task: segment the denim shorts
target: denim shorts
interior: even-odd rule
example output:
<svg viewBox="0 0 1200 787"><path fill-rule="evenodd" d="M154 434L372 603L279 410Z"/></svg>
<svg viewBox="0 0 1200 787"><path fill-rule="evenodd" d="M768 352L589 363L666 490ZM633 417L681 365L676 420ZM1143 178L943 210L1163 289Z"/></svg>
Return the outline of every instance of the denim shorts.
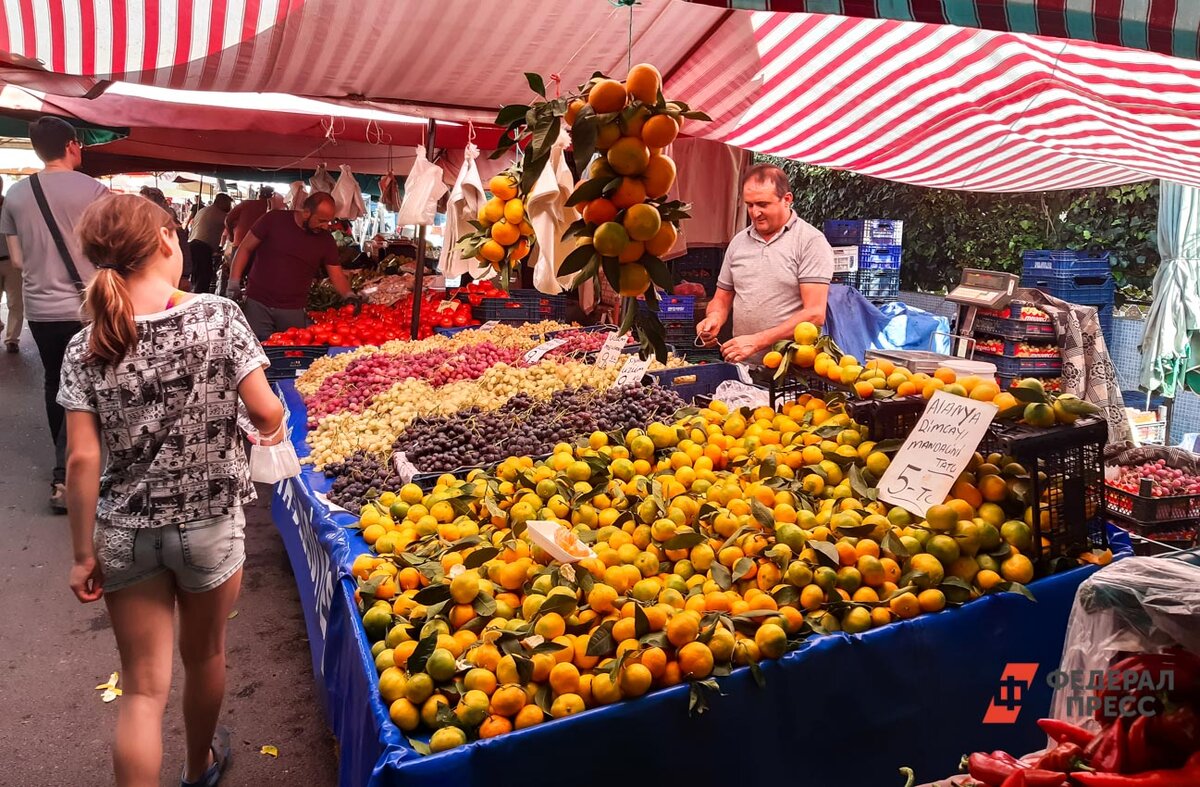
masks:
<svg viewBox="0 0 1200 787"><path fill-rule="evenodd" d="M227 515L185 524L140 528L113 527L101 522L97 524L94 535L97 560L102 571L104 592L114 592L168 571L173 574L178 588L186 592L197 593L209 591L224 583L241 567L245 559L244 540L245 518L241 508Z"/></svg>

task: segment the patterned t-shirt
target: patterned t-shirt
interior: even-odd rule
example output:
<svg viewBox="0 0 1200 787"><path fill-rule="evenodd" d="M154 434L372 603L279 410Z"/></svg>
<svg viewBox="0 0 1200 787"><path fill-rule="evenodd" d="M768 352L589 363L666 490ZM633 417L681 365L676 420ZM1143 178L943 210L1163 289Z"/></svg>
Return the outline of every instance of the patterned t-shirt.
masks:
<svg viewBox="0 0 1200 787"><path fill-rule="evenodd" d="M108 458L101 482L97 518L111 526L131 528L157 527L223 516L256 498L237 424L238 384L248 373L269 363L237 304L214 295L202 294L166 311L136 317L139 344L116 366L85 362L90 326L71 339L63 364L58 402L68 410L96 412Z"/></svg>

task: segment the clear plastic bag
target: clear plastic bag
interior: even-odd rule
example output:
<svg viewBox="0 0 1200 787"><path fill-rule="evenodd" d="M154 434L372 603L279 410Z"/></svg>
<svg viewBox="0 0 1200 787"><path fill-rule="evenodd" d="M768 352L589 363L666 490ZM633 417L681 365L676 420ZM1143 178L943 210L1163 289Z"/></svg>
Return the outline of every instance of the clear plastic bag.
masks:
<svg viewBox="0 0 1200 787"><path fill-rule="evenodd" d="M1160 653L1179 647L1200 655L1200 584L1200 568L1184 559L1154 557L1131 557L1119 561L1096 573L1079 586L1070 616L1061 664L1058 668L1062 676L1080 676L1085 682L1093 673L1103 673L1122 657L1131 653ZM1092 718L1080 714L1079 687L1068 683L1054 693L1052 716L1087 724Z"/></svg>

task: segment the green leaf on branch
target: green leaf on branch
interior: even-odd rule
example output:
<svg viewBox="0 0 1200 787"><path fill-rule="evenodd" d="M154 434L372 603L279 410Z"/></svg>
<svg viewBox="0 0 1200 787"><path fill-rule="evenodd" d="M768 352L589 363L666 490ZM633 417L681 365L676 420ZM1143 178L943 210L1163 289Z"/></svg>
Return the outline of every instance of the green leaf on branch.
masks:
<svg viewBox="0 0 1200 787"><path fill-rule="evenodd" d="M576 273L585 269L592 261L597 256L593 245L589 244L585 244L578 247L571 252L562 263L558 273L559 276L564 276Z"/></svg>
<svg viewBox="0 0 1200 787"><path fill-rule="evenodd" d="M531 90L544 98L546 97L544 81L540 74L532 72L526 72L525 77Z"/></svg>
<svg viewBox="0 0 1200 787"><path fill-rule="evenodd" d="M580 182L574 191L566 201L566 206L574 206L584 202L588 202L601 196L604 189L610 182L600 178L590 178ZM619 177L613 180L619 181Z"/></svg>

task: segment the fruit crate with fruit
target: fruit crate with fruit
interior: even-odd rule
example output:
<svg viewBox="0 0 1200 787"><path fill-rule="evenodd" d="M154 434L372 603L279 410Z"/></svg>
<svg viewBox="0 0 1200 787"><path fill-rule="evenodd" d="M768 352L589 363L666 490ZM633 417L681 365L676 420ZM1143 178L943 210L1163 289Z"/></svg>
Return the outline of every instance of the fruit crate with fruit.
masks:
<svg viewBox="0 0 1200 787"><path fill-rule="evenodd" d="M330 347L323 345L299 345L295 346L264 346L263 349L270 364L266 371L268 381L277 381L296 377L301 372L308 369L315 360L328 354Z"/></svg>
<svg viewBox="0 0 1200 787"><path fill-rule="evenodd" d="M1008 390L1017 384L1023 379L1030 376L1036 377L1040 377L1043 388L1047 393L1062 393L1062 382L1061 377L1042 377L1037 373L1032 374L1018 375L997 375L997 383L1002 390Z"/></svg>
<svg viewBox="0 0 1200 787"><path fill-rule="evenodd" d="M1119 485L1115 482L1106 482L1106 500L1110 513L1142 525L1156 525L1183 521L1200 522L1200 491L1182 495L1157 496L1153 495L1154 483L1149 477L1140 480L1134 490L1130 490L1129 484Z"/></svg>
<svg viewBox="0 0 1200 787"><path fill-rule="evenodd" d="M1061 356L1059 349L1053 342L1047 343L1043 341L1033 342L1000 338L978 339L975 348L977 353L1021 359L1028 358L1035 358L1060 360Z"/></svg>
<svg viewBox="0 0 1200 787"><path fill-rule="evenodd" d="M988 361L994 363L998 377L1008 377L1050 375L1061 376L1062 370L1062 363L1061 358L1043 358L1031 357L1013 358L1000 355L993 355L986 353L981 353L987 356Z"/></svg>
<svg viewBox="0 0 1200 787"><path fill-rule="evenodd" d="M512 290L507 298L484 298L479 306L476 318L483 322L495 320L507 324L535 323L546 320L566 320L568 300L566 296L556 295L548 295L532 290Z"/></svg>
<svg viewBox="0 0 1200 787"><path fill-rule="evenodd" d="M974 333L1001 337L1018 341L1034 339L1050 341L1055 341L1056 333L1054 323L1047 321L1004 318L980 315L976 318L974 326Z"/></svg>
<svg viewBox="0 0 1200 787"><path fill-rule="evenodd" d="M813 373L811 369L798 369L793 367L781 379L771 379L767 385L771 395L771 406L778 409L781 405L795 400L807 392L821 396L833 393L845 394L847 411L854 420L866 427L872 440L880 440L906 437L916 425L928 402L921 396L911 396L864 400L857 397L852 387L836 383Z"/></svg>
<svg viewBox="0 0 1200 787"><path fill-rule="evenodd" d="M720 247L689 249L685 255L669 262L678 281L687 281L697 283L703 286L707 295L710 299L715 293L718 278L725 250Z"/></svg>
<svg viewBox="0 0 1200 787"><path fill-rule="evenodd" d="M1034 305L1019 301L1013 301L1001 309L978 309L978 320L984 317L1008 320L1019 320L1025 322L1039 322L1051 324L1052 320L1048 313Z"/></svg>
<svg viewBox="0 0 1200 787"><path fill-rule="evenodd" d="M1107 424L1102 418L1090 417L1075 422L1047 428L1034 427L1007 421L993 421L978 449L985 457L993 452L1009 457L1026 472L1012 482L1017 496L1024 504L1024 511L1009 510L1009 514L1031 526L1034 534L1032 556L1035 561L1075 556L1091 548L1105 548L1107 539L1103 528L1106 513L1103 457L1107 436Z"/></svg>

